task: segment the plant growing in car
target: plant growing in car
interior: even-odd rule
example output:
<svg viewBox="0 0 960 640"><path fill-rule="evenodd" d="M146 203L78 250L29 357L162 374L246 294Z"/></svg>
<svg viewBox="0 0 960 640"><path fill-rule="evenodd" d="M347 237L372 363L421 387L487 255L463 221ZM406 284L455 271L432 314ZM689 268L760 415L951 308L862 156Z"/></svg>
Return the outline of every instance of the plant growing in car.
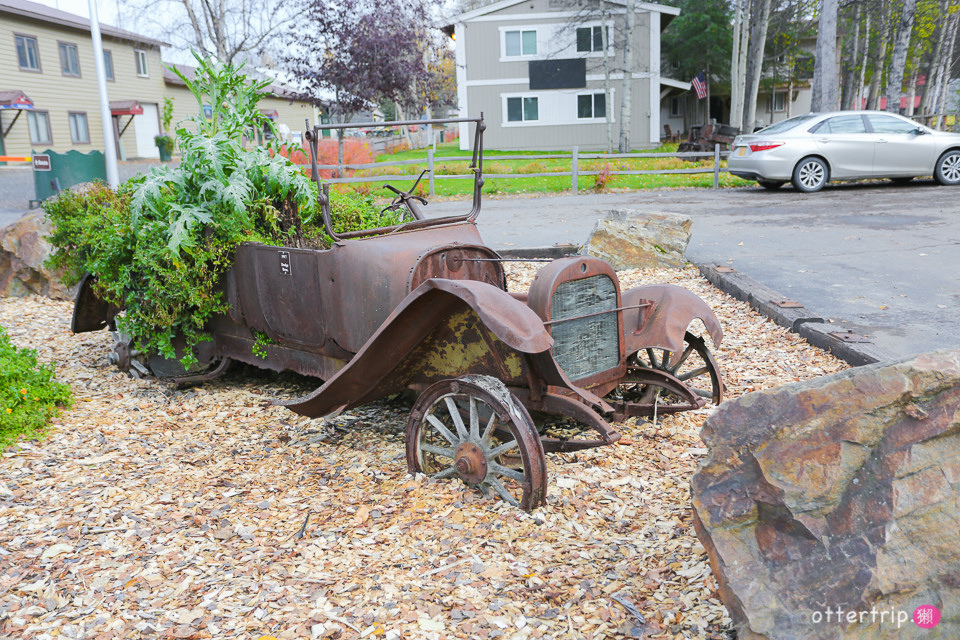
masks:
<svg viewBox="0 0 960 640"><path fill-rule="evenodd" d="M197 100L198 115L179 123L176 133L182 157L179 167L160 167L121 186L115 193L102 186L84 194L66 194L44 206L56 229L49 240L56 248L50 265L65 270L67 284L75 283L88 272L96 276L95 290L103 299L125 310L117 319L117 329L132 337L137 350L176 358L175 341L180 337L186 346L179 354L184 367L194 363L193 347L209 338L204 329L208 319L229 308L220 291L220 283L231 266L234 249L241 242L256 241L272 244L324 244L324 232L312 222L317 218L317 186L271 143L248 150L241 145L245 133L274 127L258 109L267 81L248 81L240 69L203 59L195 54L199 66L193 79L180 76ZM379 226L392 223L393 217L380 218L370 201L354 198L350 206L365 209L352 220L336 220L340 229L353 230L352 224ZM209 117L203 113L203 105L211 106Z"/></svg>

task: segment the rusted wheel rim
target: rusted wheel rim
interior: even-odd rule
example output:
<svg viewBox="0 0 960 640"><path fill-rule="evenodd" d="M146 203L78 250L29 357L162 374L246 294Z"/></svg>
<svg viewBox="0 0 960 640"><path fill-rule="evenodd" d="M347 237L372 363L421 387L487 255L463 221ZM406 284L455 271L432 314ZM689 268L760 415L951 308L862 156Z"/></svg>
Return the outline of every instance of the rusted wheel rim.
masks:
<svg viewBox="0 0 960 640"><path fill-rule="evenodd" d="M633 358L632 368L665 372L675 377L696 397L719 405L722 398L723 388L717 365L703 338L686 332L684 338L684 349L674 360L672 352L663 349L649 348L639 351ZM658 411L665 412L686 410L694 408L689 401L653 384L637 384L630 381L628 376L620 391L633 402L657 404Z"/></svg>
<svg viewBox="0 0 960 640"><path fill-rule="evenodd" d="M406 452L409 471L425 473L435 479L456 478L488 495L494 494L505 501L529 512L544 502L546 494L546 463L539 436L527 411L499 380L488 376L467 376L459 379L441 381L426 389L417 400L411 412L406 431ZM511 463L520 460L516 467Z"/></svg>

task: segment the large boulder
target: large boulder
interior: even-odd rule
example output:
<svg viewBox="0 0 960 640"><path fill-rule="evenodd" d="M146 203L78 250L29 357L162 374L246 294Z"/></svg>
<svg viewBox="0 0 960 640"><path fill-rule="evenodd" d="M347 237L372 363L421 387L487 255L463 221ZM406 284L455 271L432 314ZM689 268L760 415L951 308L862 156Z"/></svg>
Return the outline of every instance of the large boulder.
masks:
<svg viewBox="0 0 960 640"><path fill-rule="evenodd" d="M43 263L51 253L52 248L46 238L51 232L51 225L42 212L30 212L15 222L0 229L0 296L24 296L30 294L38 294L57 299L71 300L75 298L76 287L68 288L63 285L58 274L46 268Z"/></svg>
<svg viewBox="0 0 960 640"><path fill-rule="evenodd" d="M721 406L705 425L702 436L710 451L691 483L694 523L719 583L721 596L735 622L740 638L812 639L904 637L960 638L960 351L943 351L895 363L871 365L814 380L749 394Z"/></svg>
<svg viewBox="0 0 960 640"><path fill-rule="evenodd" d="M618 269L670 267L681 268L685 265L684 253L689 242L692 221L690 217L672 213L651 213L638 210L618 209L611 211L596 224L582 253L605 259Z"/></svg>

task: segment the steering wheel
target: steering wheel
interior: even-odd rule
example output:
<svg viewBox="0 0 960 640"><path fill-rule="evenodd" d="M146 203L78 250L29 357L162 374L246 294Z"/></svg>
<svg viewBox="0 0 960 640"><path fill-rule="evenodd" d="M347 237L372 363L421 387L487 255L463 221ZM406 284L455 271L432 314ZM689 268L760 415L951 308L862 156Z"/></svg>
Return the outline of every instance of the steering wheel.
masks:
<svg viewBox="0 0 960 640"><path fill-rule="evenodd" d="M402 205L407 211L401 214L401 220L409 214L412 218L417 219L408 202L412 200L427 205L427 200L420 196L413 194L422 178L430 169L424 169L408 192L402 191L389 184L385 184L385 188L396 194L392 202L381 210L381 213L388 211L400 210Z"/></svg>

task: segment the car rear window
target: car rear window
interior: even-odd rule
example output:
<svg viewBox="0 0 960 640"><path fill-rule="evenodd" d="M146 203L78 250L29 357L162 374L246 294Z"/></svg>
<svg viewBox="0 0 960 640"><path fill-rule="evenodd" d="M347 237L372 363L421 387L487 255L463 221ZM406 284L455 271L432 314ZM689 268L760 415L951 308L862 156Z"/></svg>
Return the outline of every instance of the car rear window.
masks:
<svg viewBox="0 0 960 640"><path fill-rule="evenodd" d="M761 130L762 133L782 133L793 129L817 117L817 114L806 114L808 115L797 116L774 124Z"/></svg>

